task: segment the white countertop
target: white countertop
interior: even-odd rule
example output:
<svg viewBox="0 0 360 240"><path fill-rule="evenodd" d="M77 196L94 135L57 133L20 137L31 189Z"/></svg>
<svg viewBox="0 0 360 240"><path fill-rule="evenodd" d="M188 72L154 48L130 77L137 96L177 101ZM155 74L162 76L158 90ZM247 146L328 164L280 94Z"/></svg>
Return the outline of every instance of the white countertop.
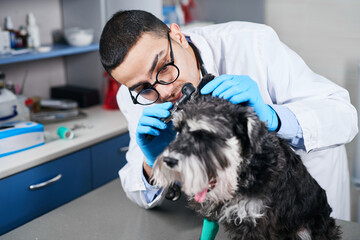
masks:
<svg viewBox="0 0 360 240"><path fill-rule="evenodd" d="M17 173L69 154L76 151L90 146L128 131L127 126L127 122L122 113L118 110L106 110L101 107L103 106L96 106L81 110L88 115L84 118L52 124L44 124L46 138L46 142L44 145L27 150L0 158L0 179L4 178ZM58 127L62 126L72 128L76 125L81 125L86 127L74 130L75 136L72 140L68 140L61 139L57 134Z"/></svg>

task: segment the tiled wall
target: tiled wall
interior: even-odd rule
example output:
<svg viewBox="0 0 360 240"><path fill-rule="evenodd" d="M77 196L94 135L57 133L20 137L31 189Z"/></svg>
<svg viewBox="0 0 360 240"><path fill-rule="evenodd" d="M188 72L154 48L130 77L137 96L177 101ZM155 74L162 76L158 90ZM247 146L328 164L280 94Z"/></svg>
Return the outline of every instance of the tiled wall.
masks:
<svg viewBox="0 0 360 240"><path fill-rule="evenodd" d="M326 77L336 83L349 90L352 103L359 109L357 102L358 95L359 69L358 69L360 58L360 0L265 0L265 24L269 25L274 28L282 41L298 53L310 67L313 71ZM352 188L352 220L356 222L357 218L358 191ZM352 168L355 151L355 140L347 146L348 154L350 165L350 174L352 174Z"/></svg>

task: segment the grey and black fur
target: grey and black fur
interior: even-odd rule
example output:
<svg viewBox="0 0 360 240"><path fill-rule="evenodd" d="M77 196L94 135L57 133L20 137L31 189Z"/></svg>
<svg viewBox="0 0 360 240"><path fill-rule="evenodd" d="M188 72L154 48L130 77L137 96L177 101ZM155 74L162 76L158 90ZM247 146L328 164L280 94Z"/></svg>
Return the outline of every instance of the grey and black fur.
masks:
<svg viewBox="0 0 360 240"><path fill-rule="evenodd" d="M265 124L257 117L252 108L241 105L235 105L225 100L202 95L197 92L193 98L175 116L173 121L174 127L178 134L156 161L153 168L152 178L157 185L167 187L174 183L179 182L183 191L189 198L189 206L204 217L222 223L232 239L256 240L289 239L313 240L322 239L340 239L341 232L334 219L330 217L331 209L327 201L326 193L310 175L299 157L288 145L286 141L278 137L275 132L269 132ZM214 77L207 75L208 79L203 80L202 86Z"/></svg>

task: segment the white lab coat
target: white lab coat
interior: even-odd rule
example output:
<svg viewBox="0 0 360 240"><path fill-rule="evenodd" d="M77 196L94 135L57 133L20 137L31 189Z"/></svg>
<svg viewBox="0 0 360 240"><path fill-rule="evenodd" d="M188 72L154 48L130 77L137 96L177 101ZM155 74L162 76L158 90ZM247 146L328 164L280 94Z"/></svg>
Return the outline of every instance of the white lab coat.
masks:
<svg viewBox="0 0 360 240"><path fill-rule="evenodd" d="M350 200L348 162L344 145L352 140L358 131L356 109L351 105L348 92L325 78L312 72L300 57L280 41L273 29L265 25L243 22L230 22L190 30L185 33L190 36L192 41L198 48L208 72L218 76L222 74L247 75L257 82L262 96L265 103L285 106L294 113L302 129L304 142L306 150L297 150L307 168L311 174L326 191L330 205L333 209L333 217L350 220ZM127 119L131 139L129 151L126 156L128 163L119 172L123 188L129 198L144 208L150 208L159 204L164 198L163 193L151 203L147 204L142 192L145 188L141 175L143 156L135 140L136 127L144 106L133 105L126 87L122 86L116 96L121 110Z"/></svg>

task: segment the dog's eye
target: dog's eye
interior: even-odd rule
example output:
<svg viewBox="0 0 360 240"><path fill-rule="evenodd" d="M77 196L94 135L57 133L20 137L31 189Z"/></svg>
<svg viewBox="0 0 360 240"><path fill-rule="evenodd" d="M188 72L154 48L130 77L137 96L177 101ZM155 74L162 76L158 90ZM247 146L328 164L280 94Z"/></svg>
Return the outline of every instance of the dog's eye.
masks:
<svg viewBox="0 0 360 240"><path fill-rule="evenodd" d="M166 164L171 168L175 167L178 163L178 160L174 158L170 157L164 157L164 159L163 159Z"/></svg>

